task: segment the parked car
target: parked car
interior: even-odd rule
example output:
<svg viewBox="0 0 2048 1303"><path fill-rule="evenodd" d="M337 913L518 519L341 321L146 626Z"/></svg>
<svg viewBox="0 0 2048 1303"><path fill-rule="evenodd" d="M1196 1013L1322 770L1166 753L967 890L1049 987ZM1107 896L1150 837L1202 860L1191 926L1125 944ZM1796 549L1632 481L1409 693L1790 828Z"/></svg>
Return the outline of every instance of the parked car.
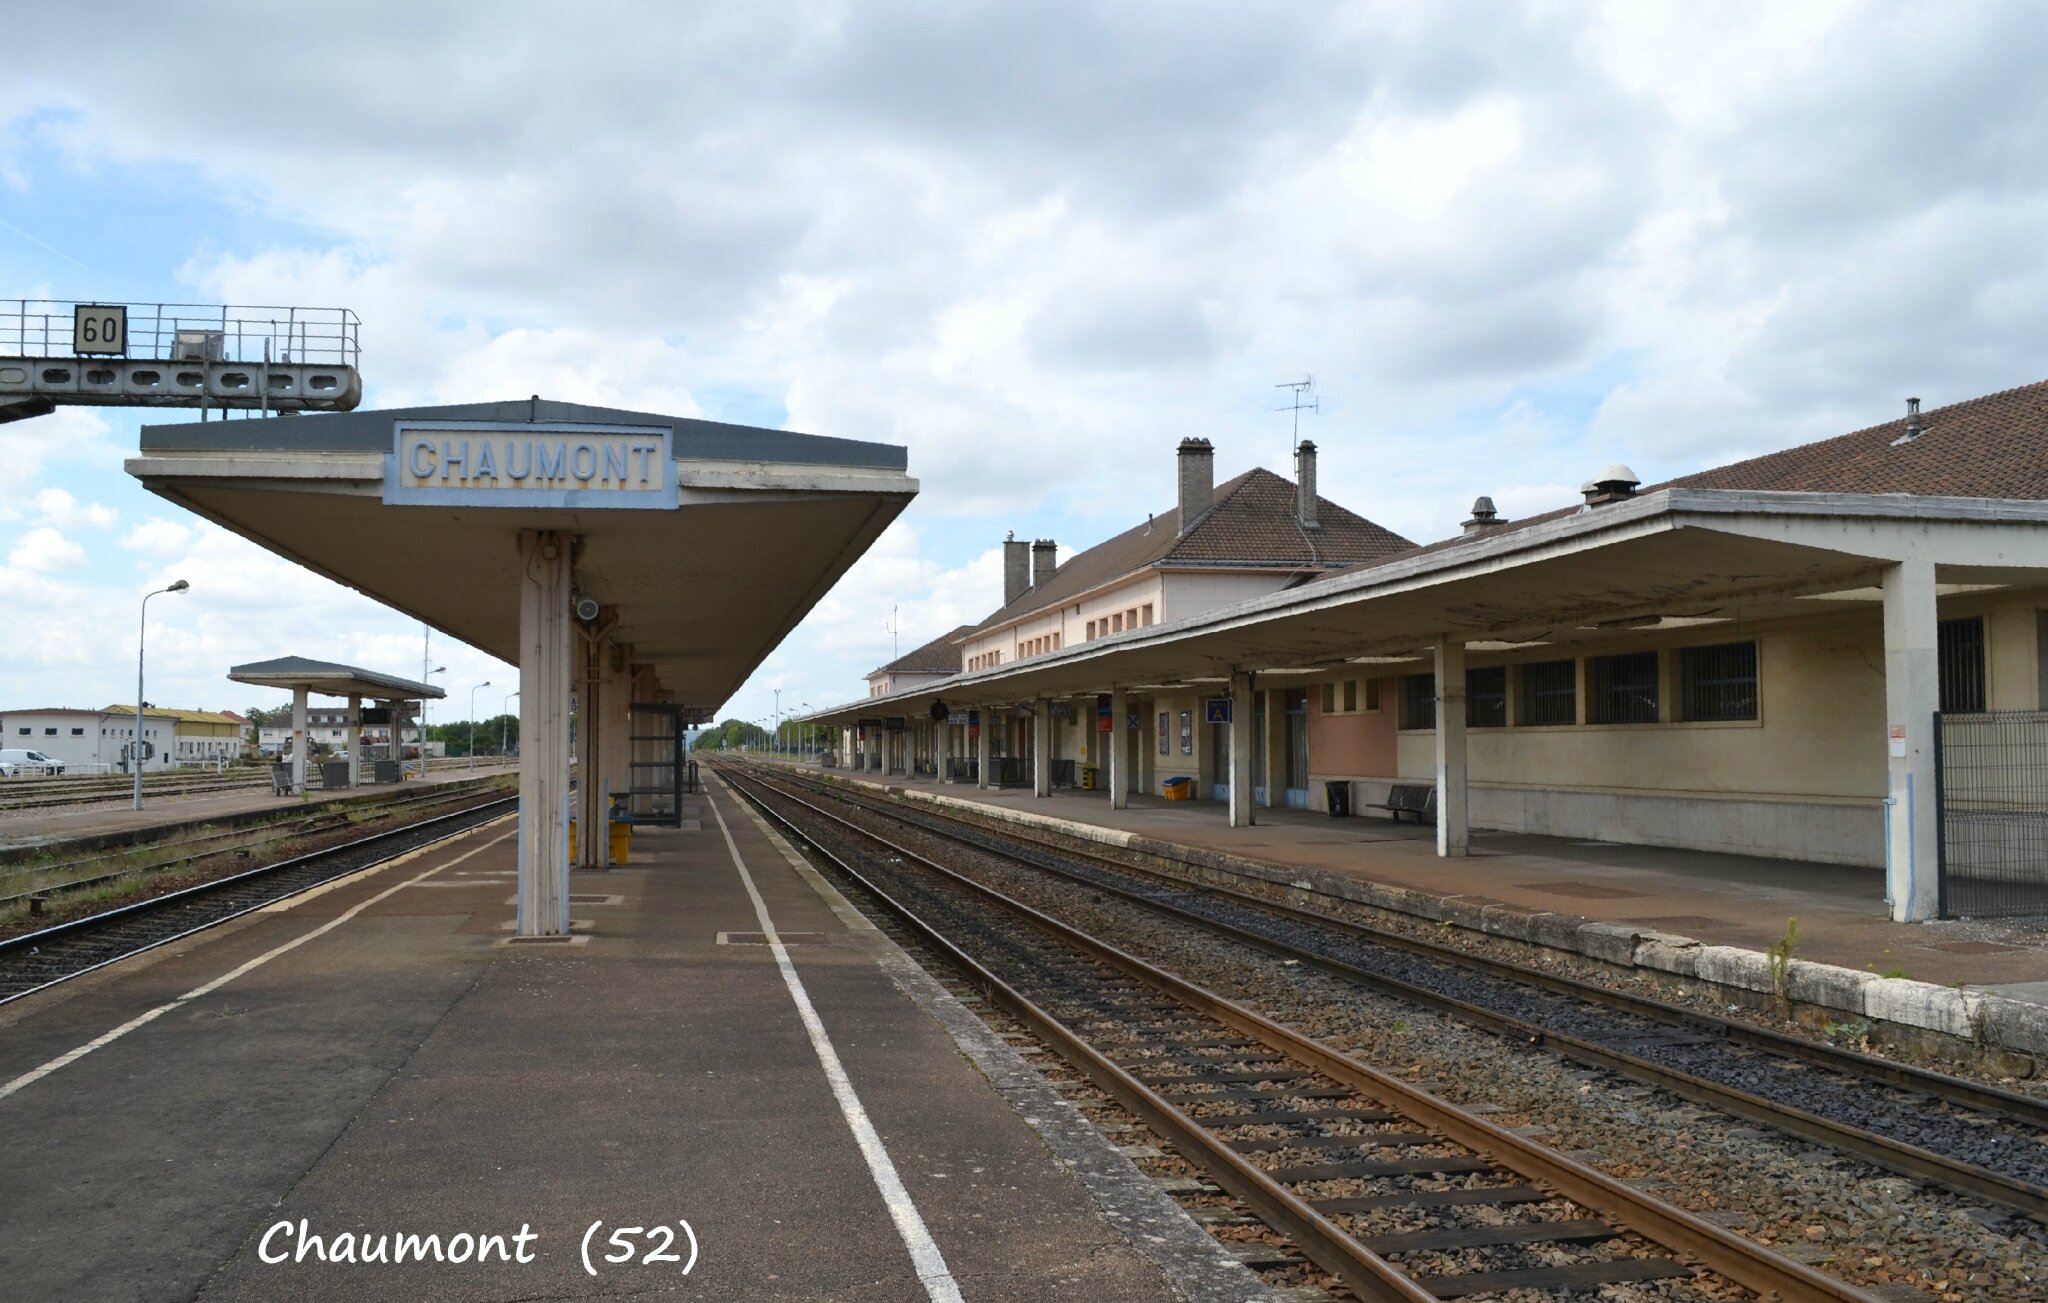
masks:
<svg viewBox="0 0 2048 1303"><path fill-rule="evenodd" d="M12 777L37 774L47 774L62 775L65 771L64 762L30 749L0 749L0 777Z"/></svg>

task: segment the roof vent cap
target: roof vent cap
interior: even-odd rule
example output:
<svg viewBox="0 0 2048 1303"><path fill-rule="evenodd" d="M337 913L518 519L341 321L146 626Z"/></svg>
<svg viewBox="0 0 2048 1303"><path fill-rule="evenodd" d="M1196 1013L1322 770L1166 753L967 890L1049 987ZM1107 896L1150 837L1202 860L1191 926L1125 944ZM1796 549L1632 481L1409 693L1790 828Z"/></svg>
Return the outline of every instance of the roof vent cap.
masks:
<svg viewBox="0 0 2048 1303"><path fill-rule="evenodd" d="M1907 410L1907 420L1905 432L1892 442L1890 446L1897 447L1914 441L1925 431L1920 412L1920 398L1911 396L1906 400Z"/></svg>
<svg viewBox="0 0 2048 1303"><path fill-rule="evenodd" d="M1471 517L1462 523L1463 530L1467 535L1483 532L1504 523L1500 518L1492 499L1488 496L1480 496L1474 500L1471 511Z"/></svg>
<svg viewBox="0 0 2048 1303"><path fill-rule="evenodd" d="M1639 477L1625 464L1613 463L1581 487L1588 506L1632 498L1640 482Z"/></svg>

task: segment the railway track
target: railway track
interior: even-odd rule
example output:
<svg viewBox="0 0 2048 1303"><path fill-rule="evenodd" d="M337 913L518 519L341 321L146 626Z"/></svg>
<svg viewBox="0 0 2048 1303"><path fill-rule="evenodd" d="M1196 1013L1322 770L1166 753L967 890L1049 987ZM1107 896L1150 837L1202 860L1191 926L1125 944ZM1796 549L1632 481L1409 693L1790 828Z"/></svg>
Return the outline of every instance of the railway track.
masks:
<svg viewBox="0 0 2048 1303"><path fill-rule="evenodd" d="M245 853L264 843L321 834L368 819L382 819L409 811L445 805L468 794L467 789L443 785L374 804L329 808L308 816L222 829L176 840L128 845L62 862L0 866L0 908L40 899L46 902L63 894L141 876L188 868L215 855ZM102 868L107 862L139 854L161 855L158 859L108 870ZM10 886L31 876L46 879L33 889L9 891Z"/></svg>
<svg viewBox="0 0 2048 1303"><path fill-rule="evenodd" d="M50 810L130 799L133 779L120 775L93 775L76 777L42 777L0 781L0 815L37 810ZM268 788L271 781L267 767L211 773L144 775L145 798L162 798ZM430 764L430 770L444 772L463 763L459 760L444 760Z"/></svg>
<svg viewBox="0 0 2048 1303"><path fill-rule="evenodd" d="M1002 832L776 772L773 778L1015 864L1478 1026L1520 1043L1544 1046L1575 1061L1617 1073L1916 1179L1928 1181L2048 1222L2048 1103L2021 1094L1817 1042L1308 911L1221 886L1196 886L1101 855L1006 830Z"/></svg>
<svg viewBox="0 0 2048 1303"><path fill-rule="evenodd" d="M1175 976L754 773L726 766L727 781L977 988L1115 1098L1318 1268L1361 1298L1414 1302L1489 1294L1566 1294L1628 1284L1640 1299L1725 1298L1729 1284L1782 1300L1869 1300L1871 1296L1699 1218Z"/></svg>
<svg viewBox="0 0 2048 1303"><path fill-rule="evenodd" d="M482 800L460 809L112 910L101 912L34 932L0 940L0 1005L237 917L324 883L466 831L516 809L516 796Z"/></svg>

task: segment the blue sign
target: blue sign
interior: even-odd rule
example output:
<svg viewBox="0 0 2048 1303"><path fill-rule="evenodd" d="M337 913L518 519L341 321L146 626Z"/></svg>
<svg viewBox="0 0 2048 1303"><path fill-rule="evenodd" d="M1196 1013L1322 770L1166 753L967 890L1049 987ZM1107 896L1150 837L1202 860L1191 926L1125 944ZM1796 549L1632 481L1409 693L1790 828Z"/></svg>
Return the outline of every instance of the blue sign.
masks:
<svg viewBox="0 0 2048 1303"><path fill-rule="evenodd" d="M394 425L393 451L385 457L385 504L471 507L675 509L679 506L672 455L672 430L665 426L399 420Z"/></svg>
<svg viewBox="0 0 2048 1303"><path fill-rule="evenodd" d="M1209 724L1228 724L1232 722L1232 702L1229 697L1204 699L1204 721Z"/></svg>

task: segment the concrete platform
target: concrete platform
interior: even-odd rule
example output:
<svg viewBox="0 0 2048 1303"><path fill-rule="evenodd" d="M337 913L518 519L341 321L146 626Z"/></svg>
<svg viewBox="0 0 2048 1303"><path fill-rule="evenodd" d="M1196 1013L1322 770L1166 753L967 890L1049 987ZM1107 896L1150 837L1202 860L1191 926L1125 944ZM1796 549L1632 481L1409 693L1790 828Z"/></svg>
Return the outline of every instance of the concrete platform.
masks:
<svg viewBox="0 0 2048 1303"><path fill-rule="evenodd" d="M268 784L226 792L160 796L145 790L145 809L132 810L130 796L122 795L101 803L48 810L0 811L0 851L174 825L200 823L256 812L298 810L355 797L417 789L423 783L432 786L516 771L516 761L511 764L479 765L473 771L466 768L435 769L424 779L401 784L372 784L331 791L314 787L306 796L273 796Z"/></svg>
<svg viewBox="0 0 2048 1303"><path fill-rule="evenodd" d="M571 880L577 943L508 944L517 847L510 821L0 1011L0 1124L9 1144L0 1172L0 1293L42 1299L488 1299L666 1294L703 1299L1243 1299L1263 1291L1101 1140L992 1037L958 1025L959 1008L893 946L810 882L734 799L691 797L699 828L638 832L630 866ZM516 1254L523 1229L532 1262L378 1264L263 1260L295 1247L299 1223L315 1236L499 1234ZM770 946L720 942L762 932L748 873L834 1053L875 1141L865 1151ZM604 1262L614 1230L688 1221L701 1253L696 1265ZM893 1217L873 1157L878 1148L902 1187ZM592 1276L578 1249L592 1224Z"/></svg>

